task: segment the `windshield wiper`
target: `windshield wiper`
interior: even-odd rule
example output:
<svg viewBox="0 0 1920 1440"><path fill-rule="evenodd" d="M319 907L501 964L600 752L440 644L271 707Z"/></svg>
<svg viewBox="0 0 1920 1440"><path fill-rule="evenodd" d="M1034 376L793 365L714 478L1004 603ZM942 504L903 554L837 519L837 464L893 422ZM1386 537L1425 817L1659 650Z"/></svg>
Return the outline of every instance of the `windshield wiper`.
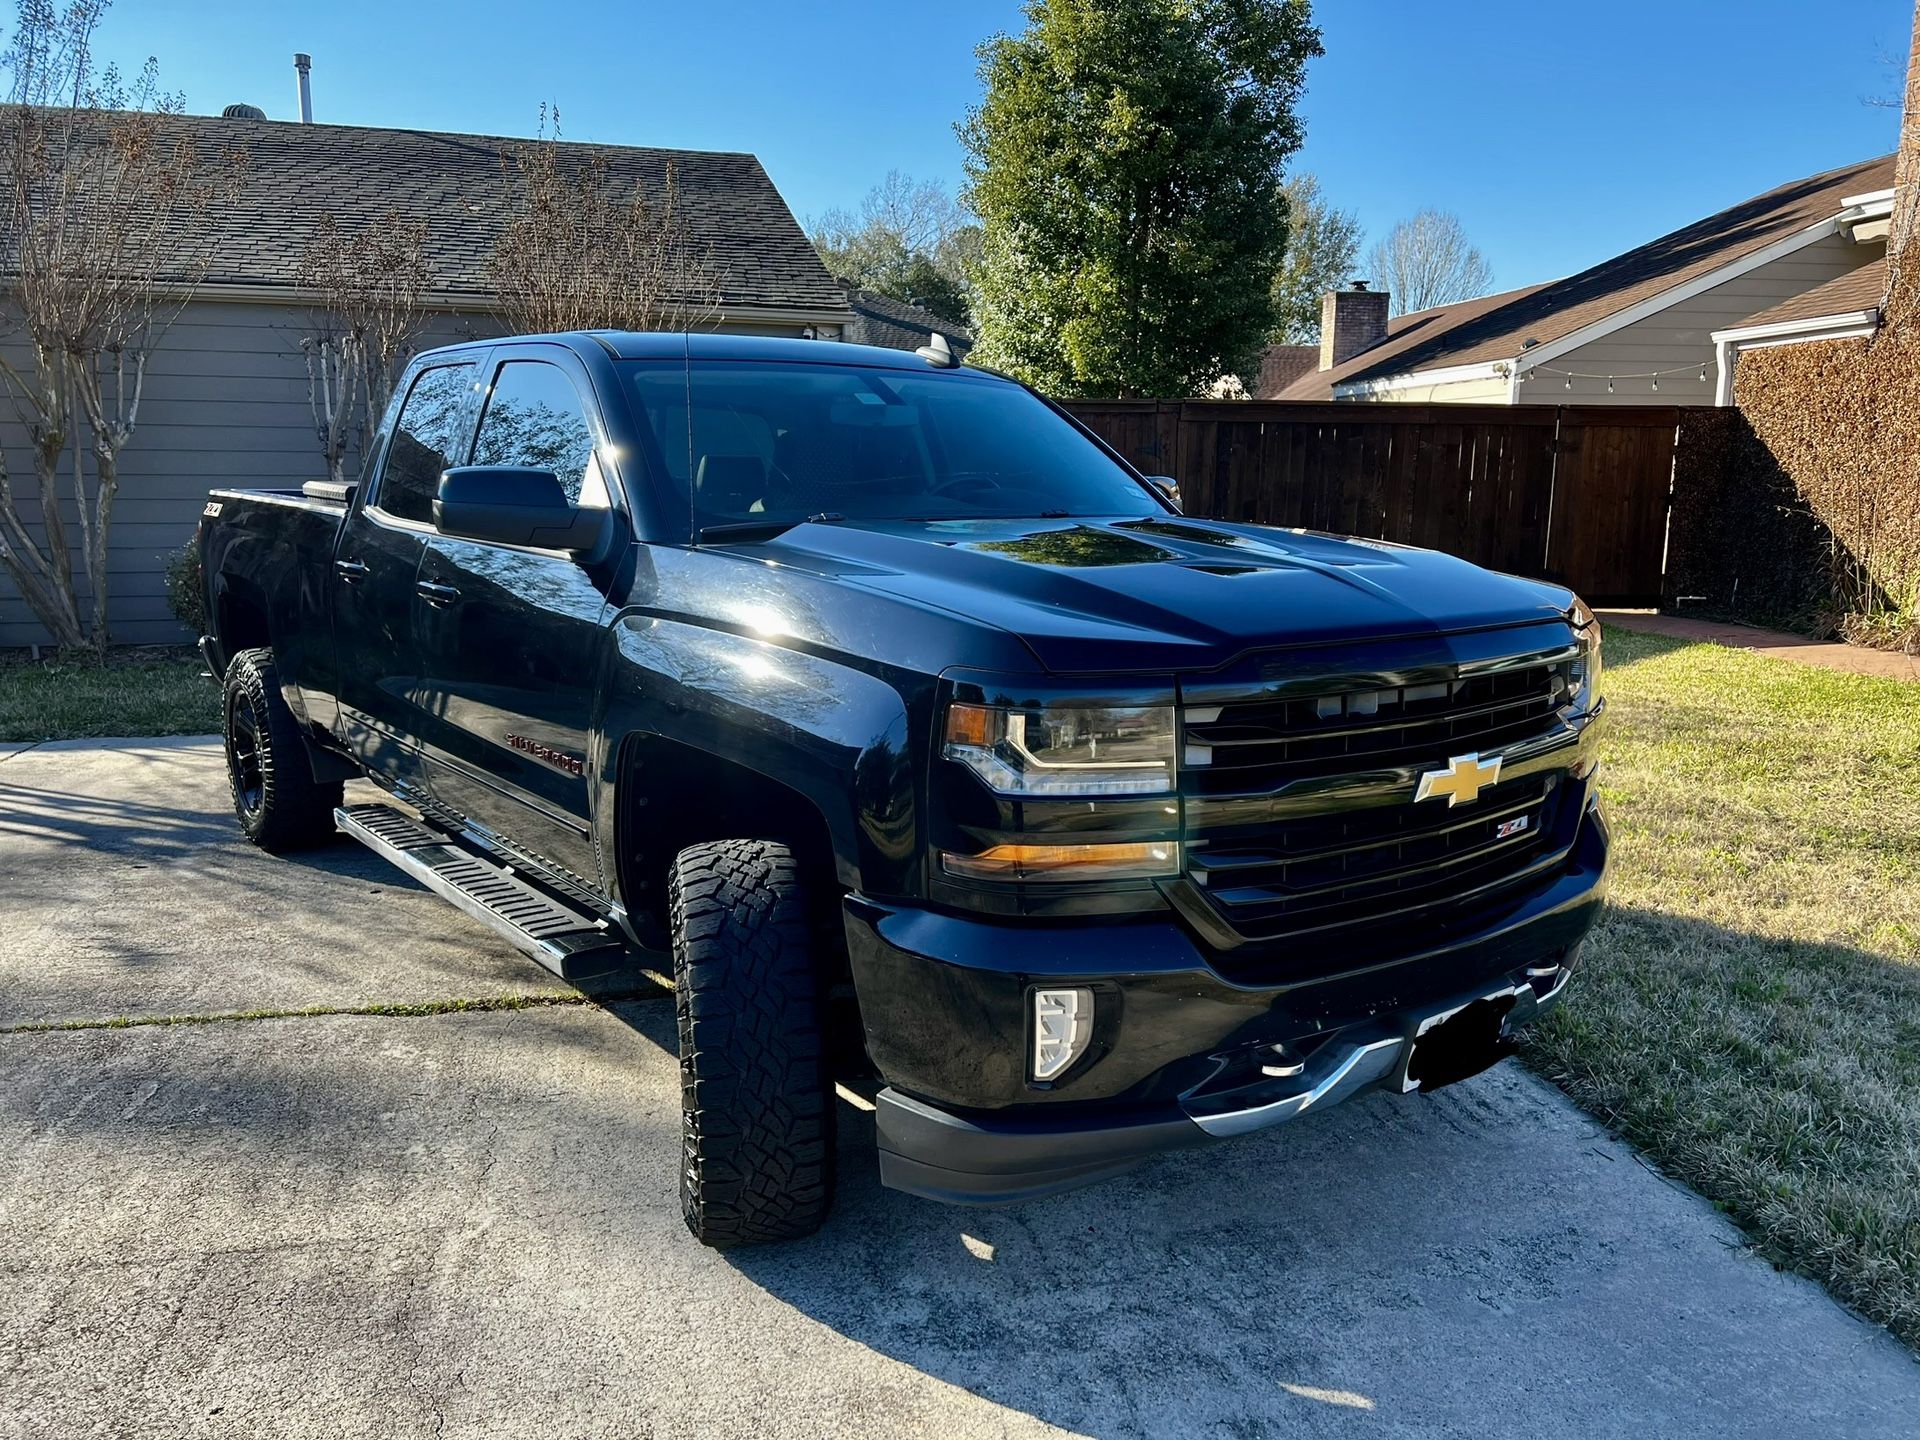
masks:
<svg viewBox="0 0 1920 1440"><path fill-rule="evenodd" d="M730 540L747 541L772 539L803 523L833 523L843 521L845 516L836 512L823 512L799 518L725 523L701 527L696 535L699 544Z"/></svg>

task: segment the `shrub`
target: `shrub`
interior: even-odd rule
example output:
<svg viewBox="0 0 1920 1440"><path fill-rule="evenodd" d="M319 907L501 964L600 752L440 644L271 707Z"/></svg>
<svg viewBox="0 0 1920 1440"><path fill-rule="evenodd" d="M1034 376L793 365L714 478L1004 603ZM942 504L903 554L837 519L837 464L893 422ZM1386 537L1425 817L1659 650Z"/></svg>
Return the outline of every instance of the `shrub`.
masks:
<svg viewBox="0 0 1920 1440"><path fill-rule="evenodd" d="M165 573L167 600L172 612L196 637L206 633L205 594L199 544L197 536L169 557Z"/></svg>

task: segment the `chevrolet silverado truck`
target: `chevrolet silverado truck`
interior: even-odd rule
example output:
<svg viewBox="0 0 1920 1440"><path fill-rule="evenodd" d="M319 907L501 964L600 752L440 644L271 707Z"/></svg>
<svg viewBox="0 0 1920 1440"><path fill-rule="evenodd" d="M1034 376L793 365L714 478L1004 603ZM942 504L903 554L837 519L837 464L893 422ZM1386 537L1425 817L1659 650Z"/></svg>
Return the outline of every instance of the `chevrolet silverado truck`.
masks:
<svg viewBox="0 0 1920 1440"><path fill-rule="evenodd" d="M1151 1156L1272 1127L1370 1090L1426 1091L1485 1069L1562 996L1602 897L1609 842L1595 783L1602 636L1591 612L1568 590L1398 545L1183 516L1157 483L1040 395L945 354L718 335L582 333L465 344L420 355L399 384L359 483L211 492L200 531L210 630L202 650L222 685L232 801L245 836L272 853L352 835L565 978L618 970L650 947L671 950L683 1099L682 1208L693 1234L716 1246L785 1239L817 1228L832 1200L840 1103L871 1106L883 1183L950 1203L1015 1202L1113 1176ZM363 777L383 798L347 804L342 783Z"/></svg>

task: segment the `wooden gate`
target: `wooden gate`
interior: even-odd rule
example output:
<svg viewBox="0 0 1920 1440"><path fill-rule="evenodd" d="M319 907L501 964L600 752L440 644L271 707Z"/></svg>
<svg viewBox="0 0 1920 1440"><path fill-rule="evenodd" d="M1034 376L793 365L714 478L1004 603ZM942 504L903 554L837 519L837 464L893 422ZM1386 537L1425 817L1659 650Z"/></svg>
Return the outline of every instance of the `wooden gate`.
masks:
<svg viewBox="0 0 1920 1440"><path fill-rule="evenodd" d="M1678 413L1673 407L1534 407L1207 401L1077 401L1067 408L1140 469L1178 480L1186 512L1198 516L1324 530L1441 549L1494 569L1559 581L1596 603L1656 603L1661 595L1666 523Z"/></svg>

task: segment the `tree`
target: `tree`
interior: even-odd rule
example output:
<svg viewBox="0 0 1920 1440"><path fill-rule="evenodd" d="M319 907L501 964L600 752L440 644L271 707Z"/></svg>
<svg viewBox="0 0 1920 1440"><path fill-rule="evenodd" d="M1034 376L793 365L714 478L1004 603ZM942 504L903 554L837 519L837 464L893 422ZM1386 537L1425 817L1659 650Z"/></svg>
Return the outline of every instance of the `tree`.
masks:
<svg viewBox="0 0 1920 1440"><path fill-rule="evenodd" d="M833 275L870 290L917 304L956 324L970 324L970 275L979 253L980 228L938 181L918 181L894 169L866 195L856 210L830 209L813 222L809 238Z"/></svg>
<svg viewBox="0 0 1920 1440"><path fill-rule="evenodd" d="M1486 295L1492 287L1492 272L1482 253L1469 242L1459 218L1451 213L1426 208L1409 219L1399 222L1370 252L1369 265L1375 285L1389 289L1393 314L1406 314Z"/></svg>
<svg viewBox="0 0 1920 1440"><path fill-rule="evenodd" d="M1289 211L1286 255L1272 282L1272 298L1276 315L1270 341L1285 344L1315 344L1319 341L1322 298L1328 291L1340 288L1353 276L1361 238L1361 224L1353 212L1337 209L1322 197L1317 178L1309 173L1288 179L1285 190Z"/></svg>
<svg viewBox="0 0 1920 1440"><path fill-rule="evenodd" d="M1322 52L1306 0L1028 0L1024 32L987 41L980 51L985 97L961 127L970 184L964 198L983 222L983 259L979 270L976 355L1058 395L1191 395L1223 374L1249 371L1274 322L1269 285L1284 258L1288 216L1281 169L1302 138L1295 109L1308 59Z"/></svg>
<svg viewBox="0 0 1920 1440"><path fill-rule="evenodd" d="M516 333L538 333L597 328L688 330L710 325L718 314L723 279L710 249L694 237L681 200L676 163L668 161L655 185L614 176L606 153L560 141L558 110L542 106L538 139L507 148L501 156L509 217L497 240L491 266L501 316Z"/></svg>
<svg viewBox="0 0 1920 1440"><path fill-rule="evenodd" d="M428 279L428 224L390 211L373 225L348 233L333 215L324 215L299 267L300 284L319 293L320 304L310 313L308 331L301 339L309 380L309 396L321 447L332 479L345 480L345 455L374 432L425 323L422 298Z"/></svg>
<svg viewBox="0 0 1920 1440"><path fill-rule="evenodd" d="M92 46L108 0L20 0L14 43L0 61L6 72L7 99L0 111L0 245L8 275L5 310L22 335L24 357L0 356L0 373L24 427L33 461L33 491L18 497L0 455L0 563L57 646L104 648L109 639L109 536L119 481L118 460L136 431L150 355L205 274L218 228L204 222L217 194L238 183L244 156L205 162L185 130L169 121L181 103L159 92L152 59L132 81L94 63ZM62 462L71 446L70 491L92 606L84 619L62 504ZM28 529L25 499L38 515L40 538Z"/></svg>

